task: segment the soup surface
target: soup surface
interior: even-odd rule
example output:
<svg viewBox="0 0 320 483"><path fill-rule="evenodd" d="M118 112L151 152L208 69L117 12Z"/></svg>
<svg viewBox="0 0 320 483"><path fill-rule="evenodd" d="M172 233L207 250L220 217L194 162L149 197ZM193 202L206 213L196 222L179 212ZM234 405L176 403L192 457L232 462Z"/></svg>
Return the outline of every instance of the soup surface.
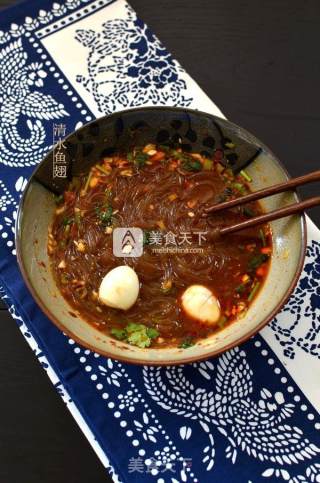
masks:
<svg viewBox="0 0 320 483"><path fill-rule="evenodd" d="M212 159L196 154L190 154L163 146L148 145L128 153L103 159L86 175L74 178L63 195L56 199L57 206L52 224L49 231L48 250L55 279L62 294L73 308L76 316L80 316L100 330L116 338L140 347L154 347L175 346L185 349L231 323L238 323L258 293L267 274L272 250L270 227L266 225L221 237L214 236L215 229L245 220L262 212L259 203L251 203L203 217L203 207L241 196L250 191L250 177L243 170L237 177L225 164L222 151L217 151ZM113 308L105 304L98 295L102 280L113 268L126 264L133 268L139 279L139 294L135 303L127 310ZM129 241L123 258L113 254L113 236L115 228L137 227L143 230L143 254L138 257L130 257L131 246ZM215 319L208 320L187 309L183 302L185 291L194 284L208 290L209 295L216 305Z"/></svg>

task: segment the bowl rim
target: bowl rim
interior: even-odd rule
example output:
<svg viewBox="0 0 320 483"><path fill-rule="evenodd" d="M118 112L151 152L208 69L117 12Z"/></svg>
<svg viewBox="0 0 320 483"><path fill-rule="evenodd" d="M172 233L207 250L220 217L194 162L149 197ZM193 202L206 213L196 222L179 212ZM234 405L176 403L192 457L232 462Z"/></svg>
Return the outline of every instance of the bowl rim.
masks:
<svg viewBox="0 0 320 483"><path fill-rule="evenodd" d="M72 333L72 331L65 327L41 300L36 291L27 273L22 255L21 236L22 221L24 204L27 193L36 173L52 150L51 149L37 166L31 175L27 183L19 203L15 227L15 242L18 264L24 281L34 300L42 311L55 326L67 336L82 346L105 357L118 360L122 362L135 365L160 366L171 366L184 364L206 360L213 357L216 357L237 346L244 343L263 329L275 316L279 312L289 299L299 280L304 264L307 247L307 231L306 216L304 212L300 215L301 236L302 234L300 253L299 259L294 277L290 285L281 299L271 313L266 316L262 321L245 335L240 337L235 341L228 344L222 348L197 356L187 356L182 359L157 360L133 359L122 354L116 357L111 351L98 349ZM162 106L142 106L115 112L90 121L68 135L65 140L91 125L105 119L111 119L132 112L136 112L148 110L153 110L167 112L173 112L188 113L199 116L206 116L215 119L241 131L246 134L248 134L259 142L259 146L266 149L273 157L282 170L287 180L291 178L286 168L274 153L268 147L252 134L244 128L228 120L212 114L199 110L180 107ZM293 192L299 202L300 196L294 188Z"/></svg>

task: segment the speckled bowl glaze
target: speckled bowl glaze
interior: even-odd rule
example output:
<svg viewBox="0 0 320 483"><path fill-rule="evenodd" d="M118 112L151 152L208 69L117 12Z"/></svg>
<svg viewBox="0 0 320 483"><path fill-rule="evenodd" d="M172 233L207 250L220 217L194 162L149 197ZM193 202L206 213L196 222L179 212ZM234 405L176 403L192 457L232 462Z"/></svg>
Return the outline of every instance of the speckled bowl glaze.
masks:
<svg viewBox="0 0 320 483"><path fill-rule="evenodd" d="M113 339L98 331L78 316L61 295L51 274L47 252L47 235L55 207L53 193L62 193L68 181L52 177L53 156L50 152L35 171L27 186L19 208L16 229L16 242L19 265L24 278L34 298L43 311L62 331L82 345L103 355L127 362L142 364L165 365L182 363L204 359L217 355L243 342L260 330L273 318L286 302L296 284L302 269L306 245L306 232L304 216L292 216L272 223L273 237L273 253L270 271L264 286L244 317L219 332L189 348L141 349ZM66 138L68 175L69 179L74 175L88 171L92 165L114 152L150 142L175 144L180 143L184 149L212 154L215 148L227 149L225 143L231 140L236 144L235 152L228 154L229 160L235 171L247 166L247 171L253 178L252 189L257 190L288 179L288 174L270 150L248 132L232 123L202 112L176 108L154 107L124 111L102 118L79 129ZM263 200L262 204L267 212L297 201L296 192L277 195Z"/></svg>

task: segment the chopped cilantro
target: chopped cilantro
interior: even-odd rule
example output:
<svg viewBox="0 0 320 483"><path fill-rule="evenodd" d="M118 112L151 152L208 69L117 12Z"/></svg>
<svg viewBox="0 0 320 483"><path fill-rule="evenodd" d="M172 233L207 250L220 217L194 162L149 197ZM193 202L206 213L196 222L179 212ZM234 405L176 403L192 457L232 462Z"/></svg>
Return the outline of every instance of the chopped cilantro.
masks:
<svg viewBox="0 0 320 483"><path fill-rule="evenodd" d="M74 219L72 218L65 217L62 221L62 223L64 226L71 225L74 221Z"/></svg>
<svg viewBox="0 0 320 483"><path fill-rule="evenodd" d="M181 348L186 349L191 347L196 344L195 343L192 337L191 336L187 337L182 341L178 347Z"/></svg>
<svg viewBox="0 0 320 483"><path fill-rule="evenodd" d="M99 206L95 208L96 213L99 220L103 225L110 225L112 220L112 218L113 210L111 205L102 205L104 206Z"/></svg>
<svg viewBox="0 0 320 483"><path fill-rule="evenodd" d="M111 334L119 340L124 340L130 344L141 348L145 348L150 346L153 338L158 337L159 333L156 329L147 327L144 324L130 323L123 329L119 329L115 328L111 329Z"/></svg>
<svg viewBox="0 0 320 483"><path fill-rule="evenodd" d="M124 329L112 328L111 330L111 334L116 338L119 340L122 340L126 338L126 333Z"/></svg>
<svg viewBox="0 0 320 483"><path fill-rule="evenodd" d="M158 337L159 335L159 331L154 328L147 328L147 334L149 338L153 339Z"/></svg>
<svg viewBox="0 0 320 483"><path fill-rule="evenodd" d="M131 162L138 168L142 168L146 163L146 162L149 158L148 154L139 151L137 152L130 153L127 155L127 159Z"/></svg>
<svg viewBox="0 0 320 483"><path fill-rule="evenodd" d="M134 164L139 168L143 167L146 163L149 157L148 154L140 152L135 155Z"/></svg>
<svg viewBox="0 0 320 483"><path fill-rule="evenodd" d="M182 166L185 170L190 171L201 171L202 169L202 164L199 160L190 158L192 159L187 159L183 162Z"/></svg>

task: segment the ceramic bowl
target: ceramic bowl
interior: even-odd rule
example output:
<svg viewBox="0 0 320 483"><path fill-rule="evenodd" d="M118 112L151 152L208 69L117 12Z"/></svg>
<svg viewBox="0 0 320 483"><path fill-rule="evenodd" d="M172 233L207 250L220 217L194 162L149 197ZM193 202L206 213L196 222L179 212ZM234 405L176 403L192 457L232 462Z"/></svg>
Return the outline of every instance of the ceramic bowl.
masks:
<svg viewBox="0 0 320 483"><path fill-rule="evenodd" d="M16 228L16 242L18 259L22 274L34 298L42 310L57 327L80 344L105 356L128 362L143 364L177 364L209 358L242 343L257 332L275 316L286 302L297 282L302 269L306 246L306 232L304 216L295 215L271 223L273 234L273 254L269 274L262 289L244 317L219 332L189 348L141 349L113 339L98 331L75 314L58 290L50 270L47 252L47 235L55 207L53 193L62 193L68 180L53 177L53 155L51 151L36 169L27 186L20 204ZM271 151L247 131L232 123L202 112L184 109L159 107L134 109L107 116L84 126L65 139L68 177L88 171L92 165L114 152L149 143L180 143L184 149L211 155L216 148L225 149L230 163L236 171L247 165L246 171L253 177L252 189L257 190L288 179L288 174ZM298 198L294 191L266 198L262 203L265 210L269 211L297 202ZM229 139L236 145L235 152L229 154L226 145Z"/></svg>

